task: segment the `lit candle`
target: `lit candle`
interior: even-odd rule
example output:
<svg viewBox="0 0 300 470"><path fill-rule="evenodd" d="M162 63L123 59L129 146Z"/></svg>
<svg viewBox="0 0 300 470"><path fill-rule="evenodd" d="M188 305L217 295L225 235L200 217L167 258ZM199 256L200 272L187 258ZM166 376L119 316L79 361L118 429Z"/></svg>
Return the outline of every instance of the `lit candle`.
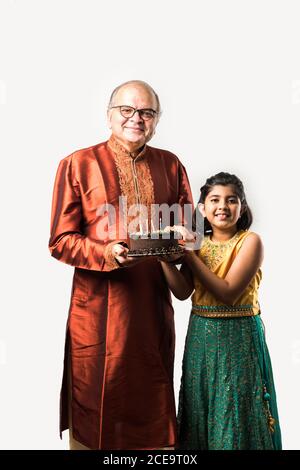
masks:
<svg viewBox="0 0 300 470"><path fill-rule="evenodd" d="M155 232L154 226L152 218L151 219L151 231L154 232Z"/></svg>

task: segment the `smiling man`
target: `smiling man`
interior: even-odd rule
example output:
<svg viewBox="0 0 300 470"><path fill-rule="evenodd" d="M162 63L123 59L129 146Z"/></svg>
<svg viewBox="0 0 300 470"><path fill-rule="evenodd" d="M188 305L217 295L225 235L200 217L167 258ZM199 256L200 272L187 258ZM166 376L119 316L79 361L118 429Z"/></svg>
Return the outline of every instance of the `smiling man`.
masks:
<svg viewBox="0 0 300 470"><path fill-rule="evenodd" d="M140 260L128 256L127 207L143 206L150 209L153 204L190 204L192 200L188 180L183 166L174 154L146 145L154 134L160 115L159 97L146 82L130 81L116 88L111 95L107 115L112 134L108 141L73 153L60 162L54 188L50 245L51 255L59 260L75 267L66 338L64 371L61 395L61 432L70 427L70 449L155 449L175 446L176 439L176 425L173 386L174 339L174 321L170 294L159 263L152 257ZM113 240L103 228L107 222L112 224L115 230ZM115 208L116 217L112 222L103 207ZM126 205L119 206L125 199Z"/></svg>
<svg viewBox="0 0 300 470"><path fill-rule="evenodd" d="M136 152L143 147L145 143L149 141L153 135L160 115L160 105L158 97L152 89L148 86L139 82L132 82L128 84L118 87L112 94L109 105L108 112L108 117L109 125L115 138L130 152Z"/></svg>

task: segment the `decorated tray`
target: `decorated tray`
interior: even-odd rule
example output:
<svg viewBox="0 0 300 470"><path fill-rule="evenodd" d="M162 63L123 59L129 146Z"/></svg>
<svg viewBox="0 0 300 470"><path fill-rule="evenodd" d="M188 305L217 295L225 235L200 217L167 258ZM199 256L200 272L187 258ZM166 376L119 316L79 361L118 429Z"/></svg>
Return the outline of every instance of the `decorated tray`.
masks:
<svg viewBox="0 0 300 470"><path fill-rule="evenodd" d="M183 254L184 250L182 246L178 245L176 246L164 247L146 248L135 250L130 250L127 255L127 256L131 257L152 256L160 256L176 254Z"/></svg>

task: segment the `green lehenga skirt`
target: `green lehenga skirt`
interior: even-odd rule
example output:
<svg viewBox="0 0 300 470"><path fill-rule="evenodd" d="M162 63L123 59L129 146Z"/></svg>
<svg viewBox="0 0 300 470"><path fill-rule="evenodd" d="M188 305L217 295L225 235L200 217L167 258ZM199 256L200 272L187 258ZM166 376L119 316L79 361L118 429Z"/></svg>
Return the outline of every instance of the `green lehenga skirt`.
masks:
<svg viewBox="0 0 300 470"><path fill-rule="evenodd" d="M264 329L260 316L236 318L208 318L191 314L185 348L179 403L178 423L179 427L179 447L184 449L227 450L281 449L281 437L271 363L265 340Z"/></svg>

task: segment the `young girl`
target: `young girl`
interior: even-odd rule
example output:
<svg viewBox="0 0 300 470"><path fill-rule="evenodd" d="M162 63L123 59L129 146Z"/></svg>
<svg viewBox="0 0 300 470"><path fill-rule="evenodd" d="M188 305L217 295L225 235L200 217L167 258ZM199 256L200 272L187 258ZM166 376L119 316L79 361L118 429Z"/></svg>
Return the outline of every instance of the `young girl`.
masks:
<svg viewBox="0 0 300 470"><path fill-rule="evenodd" d="M238 449L281 449L281 438L271 364L265 339L258 298L258 289L261 278L260 268L263 257L263 248L260 236L248 230L252 222L252 214L247 204L242 183L235 175L220 173L208 179L203 187L197 209L204 218L204 238L199 251L186 251L185 261L180 271L166 260L160 259L168 283L173 294L181 300L185 299L194 291L192 298L192 310L186 339L179 404L179 447L189 449L227 450ZM184 239L189 240L191 235L184 231Z"/></svg>

